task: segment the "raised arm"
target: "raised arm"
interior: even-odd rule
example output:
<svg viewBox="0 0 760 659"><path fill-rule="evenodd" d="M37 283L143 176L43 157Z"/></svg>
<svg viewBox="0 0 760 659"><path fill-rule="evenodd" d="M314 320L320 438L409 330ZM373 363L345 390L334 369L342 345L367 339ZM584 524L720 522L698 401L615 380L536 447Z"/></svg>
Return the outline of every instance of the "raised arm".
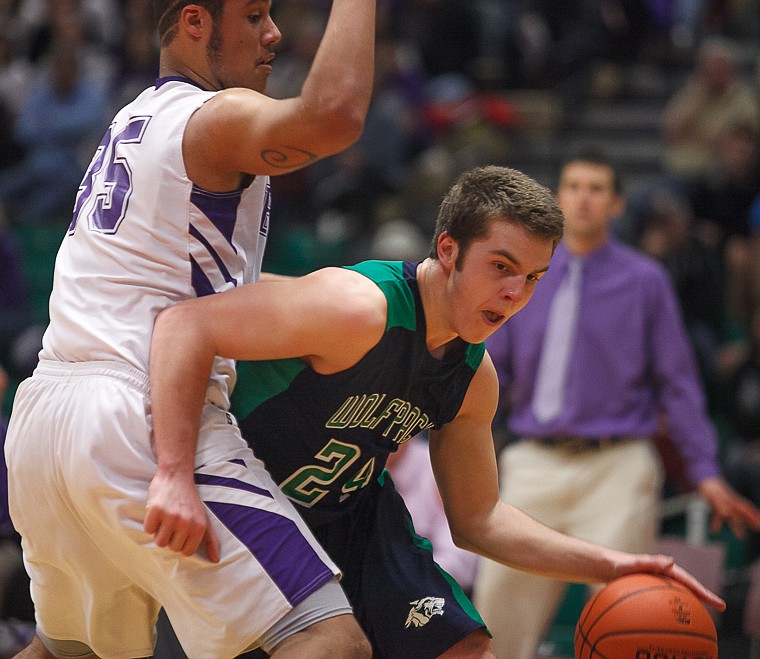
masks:
<svg viewBox="0 0 760 659"><path fill-rule="evenodd" d="M199 109L189 123L185 137L185 156L190 178L196 182L206 169L264 175L275 175L287 173L345 149L358 139L362 131L371 96L374 68L375 0L333 0L332 8L320 46L298 97L279 100L240 86L224 90Z"/></svg>
<svg viewBox="0 0 760 659"><path fill-rule="evenodd" d="M201 413L214 356L251 360L301 357L316 370L325 373L341 371L357 362L382 337L387 310L384 296L376 285L360 274L339 268L328 268L303 277L256 283L223 293L180 303L163 311L157 318L152 339L150 365L152 413L157 472L149 488L145 531L155 535L156 544L188 555L194 553L205 537L210 560L218 560L215 537L210 533L205 509L198 497L193 478L194 460Z"/></svg>
<svg viewBox="0 0 760 659"><path fill-rule="evenodd" d="M722 610L726 604L674 563L672 558L659 555L636 555L613 550L560 533L545 526L499 498L497 468L490 426L497 405L498 389L495 370L488 354L474 377L459 415L441 430L431 433L430 440L431 459L454 540L459 546L515 568L567 581L582 582L607 582L622 575L639 571L665 573L680 580L708 604Z"/></svg>

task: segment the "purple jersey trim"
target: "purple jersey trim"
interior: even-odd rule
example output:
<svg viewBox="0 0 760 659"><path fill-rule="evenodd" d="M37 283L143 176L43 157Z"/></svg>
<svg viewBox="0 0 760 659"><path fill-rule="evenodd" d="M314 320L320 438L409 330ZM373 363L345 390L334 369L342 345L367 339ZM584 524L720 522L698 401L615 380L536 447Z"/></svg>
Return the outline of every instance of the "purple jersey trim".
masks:
<svg viewBox="0 0 760 659"><path fill-rule="evenodd" d="M195 483L201 485L211 485L229 487L234 489L243 490L272 499L273 495L267 490L237 479L204 474L194 473L194 479Z"/></svg>
<svg viewBox="0 0 760 659"><path fill-rule="evenodd" d="M237 251L233 245L232 238L237 219L237 213L241 200L242 194L241 190L225 193L216 193L203 190L193 185L191 201L209 220L231 246Z"/></svg>
<svg viewBox="0 0 760 659"><path fill-rule="evenodd" d="M200 84L186 77L182 76L168 76L166 77L160 77L155 80L155 85L156 89L160 88L160 87L169 82L175 81L187 83L192 85L204 91L210 91L204 89Z"/></svg>
<svg viewBox="0 0 760 659"><path fill-rule="evenodd" d="M189 232L195 238L205 247L216 263L225 280L237 287L237 279L232 276L218 253L196 228L192 225L190 225Z"/></svg>
<svg viewBox="0 0 760 659"><path fill-rule="evenodd" d="M290 519L281 515L255 508L213 501L205 503L211 511L249 550L293 607L332 578L333 573L303 536L297 525Z"/></svg>
<svg viewBox="0 0 760 659"><path fill-rule="evenodd" d="M191 284L198 298L216 293L210 281L196 261L190 256L191 272Z"/></svg>

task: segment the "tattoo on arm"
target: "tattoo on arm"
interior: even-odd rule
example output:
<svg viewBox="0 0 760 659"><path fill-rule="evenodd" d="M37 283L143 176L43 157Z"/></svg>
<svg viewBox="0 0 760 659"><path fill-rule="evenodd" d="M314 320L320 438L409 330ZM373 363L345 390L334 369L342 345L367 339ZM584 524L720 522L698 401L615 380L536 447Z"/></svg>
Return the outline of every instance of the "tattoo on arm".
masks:
<svg viewBox="0 0 760 659"><path fill-rule="evenodd" d="M286 147L287 150L281 150L269 149L262 151L261 156L263 160L270 166L282 169L296 169L305 166L319 159L316 154L296 148Z"/></svg>

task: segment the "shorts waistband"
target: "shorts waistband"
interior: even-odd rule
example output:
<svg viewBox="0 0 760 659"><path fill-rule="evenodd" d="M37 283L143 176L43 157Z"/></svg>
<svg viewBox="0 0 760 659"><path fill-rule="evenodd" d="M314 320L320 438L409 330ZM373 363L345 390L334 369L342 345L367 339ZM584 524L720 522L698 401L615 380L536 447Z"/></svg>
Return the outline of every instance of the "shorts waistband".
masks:
<svg viewBox="0 0 760 659"><path fill-rule="evenodd" d="M109 361L61 362L50 360L41 360L35 369L34 374L49 377L106 376L121 380L143 393L148 395L149 389L149 376L133 366L123 362Z"/></svg>
<svg viewBox="0 0 760 659"><path fill-rule="evenodd" d="M643 439L642 437L630 435L622 435L580 436L561 434L541 437L526 437L525 439L544 447L561 449L569 452L576 453L596 451L600 451L613 446Z"/></svg>

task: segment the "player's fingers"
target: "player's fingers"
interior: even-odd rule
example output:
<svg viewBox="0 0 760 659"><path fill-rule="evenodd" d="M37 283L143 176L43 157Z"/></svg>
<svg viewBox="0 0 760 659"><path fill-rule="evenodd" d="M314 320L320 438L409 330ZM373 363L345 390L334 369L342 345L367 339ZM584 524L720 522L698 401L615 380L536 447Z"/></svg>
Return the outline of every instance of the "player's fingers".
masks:
<svg viewBox="0 0 760 659"><path fill-rule="evenodd" d="M670 575L675 577L695 593L700 600L719 611L724 611L726 607L726 602L721 598L710 590L684 569L677 565L675 565Z"/></svg>
<svg viewBox="0 0 760 659"><path fill-rule="evenodd" d="M160 525L162 511L158 508L154 507L147 507L143 526L146 533L153 535L158 529Z"/></svg>
<svg viewBox="0 0 760 659"><path fill-rule="evenodd" d="M186 519L178 517L175 522L174 526L168 545L171 550L180 553L185 553L185 547L191 534L191 527L190 522Z"/></svg>
<svg viewBox="0 0 760 659"><path fill-rule="evenodd" d="M160 522L155 532L154 541L158 547L169 547L177 527L178 517L164 512L161 517Z"/></svg>
<svg viewBox="0 0 760 659"><path fill-rule="evenodd" d="M213 563L218 563L220 560L220 546L218 538L211 527L208 526L204 535L204 539L209 560Z"/></svg>
<svg viewBox="0 0 760 659"><path fill-rule="evenodd" d="M197 520L190 523L181 552L183 555L190 556L194 554L200 545L205 535L207 526L207 522L205 519L202 521Z"/></svg>

